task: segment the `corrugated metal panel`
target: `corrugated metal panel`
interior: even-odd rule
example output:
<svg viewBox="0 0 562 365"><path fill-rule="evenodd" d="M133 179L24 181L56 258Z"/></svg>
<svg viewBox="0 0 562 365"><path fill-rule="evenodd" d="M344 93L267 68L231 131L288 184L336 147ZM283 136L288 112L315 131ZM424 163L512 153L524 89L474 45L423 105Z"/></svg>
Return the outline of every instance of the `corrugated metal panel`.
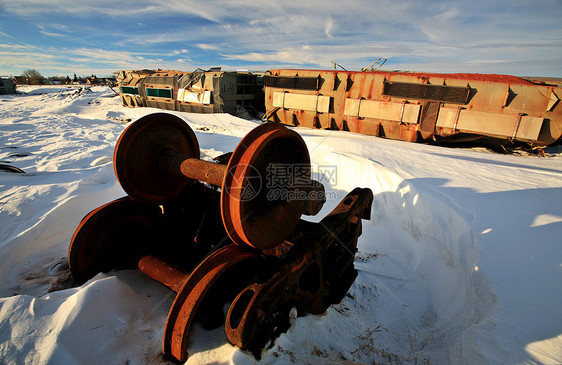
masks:
<svg viewBox="0 0 562 365"><path fill-rule="evenodd" d="M423 104L422 110L422 114L420 118L420 131L425 132L429 132L434 133L436 123L440 105L441 104L437 102L429 101Z"/></svg>
<svg viewBox="0 0 562 365"><path fill-rule="evenodd" d="M267 87L271 87L287 89L317 90L319 86L319 79L316 77L278 76L265 75L264 78L264 85Z"/></svg>
<svg viewBox="0 0 562 365"><path fill-rule="evenodd" d="M215 113L213 105L191 104L190 103L178 102L178 111L184 112L197 113Z"/></svg>
<svg viewBox="0 0 562 365"><path fill-rule="evenodd" d="M156 100L153 98L148 98L147 102L147 106L150 107L158 108L168 110L175 110L175 102L174 100L170 100L162 99Z"/></svg>
<svg viewBox="0 0 562 365"><path fill-rule="evenodd" d="M174 79L177 77L173 76L150 76L146 77L146 83L152 85L166 85L173 86L174 84Z"/></svg>
<svg viewBox="0 0 562 365"><path fill-rule="evenodd" d="M470 88L466 87L461 87L441 85L421 84L398 82L391 82L385 81L383 92L384 95L402 98L441 101L449 103L467 104Z"/></svg>

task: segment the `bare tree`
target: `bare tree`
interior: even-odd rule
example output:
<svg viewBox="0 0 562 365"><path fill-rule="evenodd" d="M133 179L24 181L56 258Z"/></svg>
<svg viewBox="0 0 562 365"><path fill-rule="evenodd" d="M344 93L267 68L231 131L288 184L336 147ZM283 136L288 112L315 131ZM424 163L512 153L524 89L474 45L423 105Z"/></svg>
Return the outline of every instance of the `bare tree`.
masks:
<svg viewBox="0 0 562 365"><path fill-rule="evenodd" d="M30 84L43 84L45 79L37 70L33 69L26 69L22 74L21 76L25 78L27 83Z"/></svg>

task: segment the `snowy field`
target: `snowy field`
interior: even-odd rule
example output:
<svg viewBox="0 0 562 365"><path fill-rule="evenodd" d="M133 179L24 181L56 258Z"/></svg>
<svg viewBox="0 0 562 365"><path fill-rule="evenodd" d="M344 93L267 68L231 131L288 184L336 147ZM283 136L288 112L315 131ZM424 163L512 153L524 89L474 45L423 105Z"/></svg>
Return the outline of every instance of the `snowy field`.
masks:
<svg viewBox="0 0 562 365"><path fill-rule="evenodd" d="M279 337L272 348L264 352L260 364L394 363L398 364L562 364L562 149L548 148L546 157L494 154L482 149L454 149L408 143L343 132L299 128L315 166L337 166L337 181L325 188L338 198L329 200L315 220L322 218L354 187L368 187L375 193L371 221L365 221L355 264L360 273L345 299L322 315L298 317L288 332ZM161 344L165 322L174 293L135 270L100 274L80 287L72 286L66 261L69 242L82 217L94 208L125 195L115 177L112 164L113 147L127 123L157 109L129 109L120 105L120 100L109 88L71 89L60 87L19 87L20 95L0 97L0 161L22 169L27 173L0 172L0 364L162 364ZM259 123L224 114L204 115L178 113L195 131L205 159L233 150L242 137ZM256 363L253 357L230 345L221 329L208 332L197 326L191 335L188 363Z"/></svg>

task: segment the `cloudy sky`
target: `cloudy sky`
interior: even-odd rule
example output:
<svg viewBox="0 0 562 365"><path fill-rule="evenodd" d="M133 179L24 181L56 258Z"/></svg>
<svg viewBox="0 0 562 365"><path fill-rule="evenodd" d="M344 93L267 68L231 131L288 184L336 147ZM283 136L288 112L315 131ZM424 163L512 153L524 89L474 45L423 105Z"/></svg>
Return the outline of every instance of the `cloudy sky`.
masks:
<svg viewBox="0 0 562 365"><path fill-rule="evenodd" d="M272 68L309 68L332 69L334 61L349 70L358 70L380 57L389 59L382 69L439 72L467 72L562 77L562 0L337 0L283 0L275 1L259 0L202 1L180 0L157 1L138 0L0 0L0 75L19 75L26 69L36 69L44 75L108 75L120 69L160 68L188 71L216 66L231 70L266 70Z"/></svg>

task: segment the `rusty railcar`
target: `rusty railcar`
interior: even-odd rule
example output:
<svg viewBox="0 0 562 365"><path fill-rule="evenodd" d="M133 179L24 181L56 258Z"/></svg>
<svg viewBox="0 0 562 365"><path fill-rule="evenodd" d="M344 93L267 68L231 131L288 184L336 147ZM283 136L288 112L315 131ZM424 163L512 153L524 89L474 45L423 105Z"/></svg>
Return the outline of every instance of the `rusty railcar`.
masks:
<svg viewBox="0 0 562 365"><path fill-rule="evenodd" d="M493 142L518 141L538 146L546 146L558 141L562 133L562 108L560 101L562 90L559 83L551 80L527 79L506 75L478 74L437 74L408 72L376 71L366 72L278 69L268 71L264 78L266 116L268 120L296 126L341 130L413 142L450 141L454 142L475 140L485 138Z"/></svg>
<svg viewBox="0 0 562 365"><path fill-rule="evenodd" d="M191 72L186 72L171 70L156 70L120 71L118 79L119 85L119 92L124 106L133 107L148 107L185 112L204 113L227 113L235 115L240 106L251 111L264 111L264 106L261 74L247 72L236 72L220 71L220 69L212 69L208 71L198 70Z"/></svg>
<svg viewBox="0 0 562 365"><path fill-rule="evenodd" d="M144 80L147 76L154 73L154 71L148 70L138 70L136 71L120 71L117 77L117 81L119 85L119 92L121 100L124 106L131 107L142 107L146 106L146 102L145 91L143 86Z"/></svg>

